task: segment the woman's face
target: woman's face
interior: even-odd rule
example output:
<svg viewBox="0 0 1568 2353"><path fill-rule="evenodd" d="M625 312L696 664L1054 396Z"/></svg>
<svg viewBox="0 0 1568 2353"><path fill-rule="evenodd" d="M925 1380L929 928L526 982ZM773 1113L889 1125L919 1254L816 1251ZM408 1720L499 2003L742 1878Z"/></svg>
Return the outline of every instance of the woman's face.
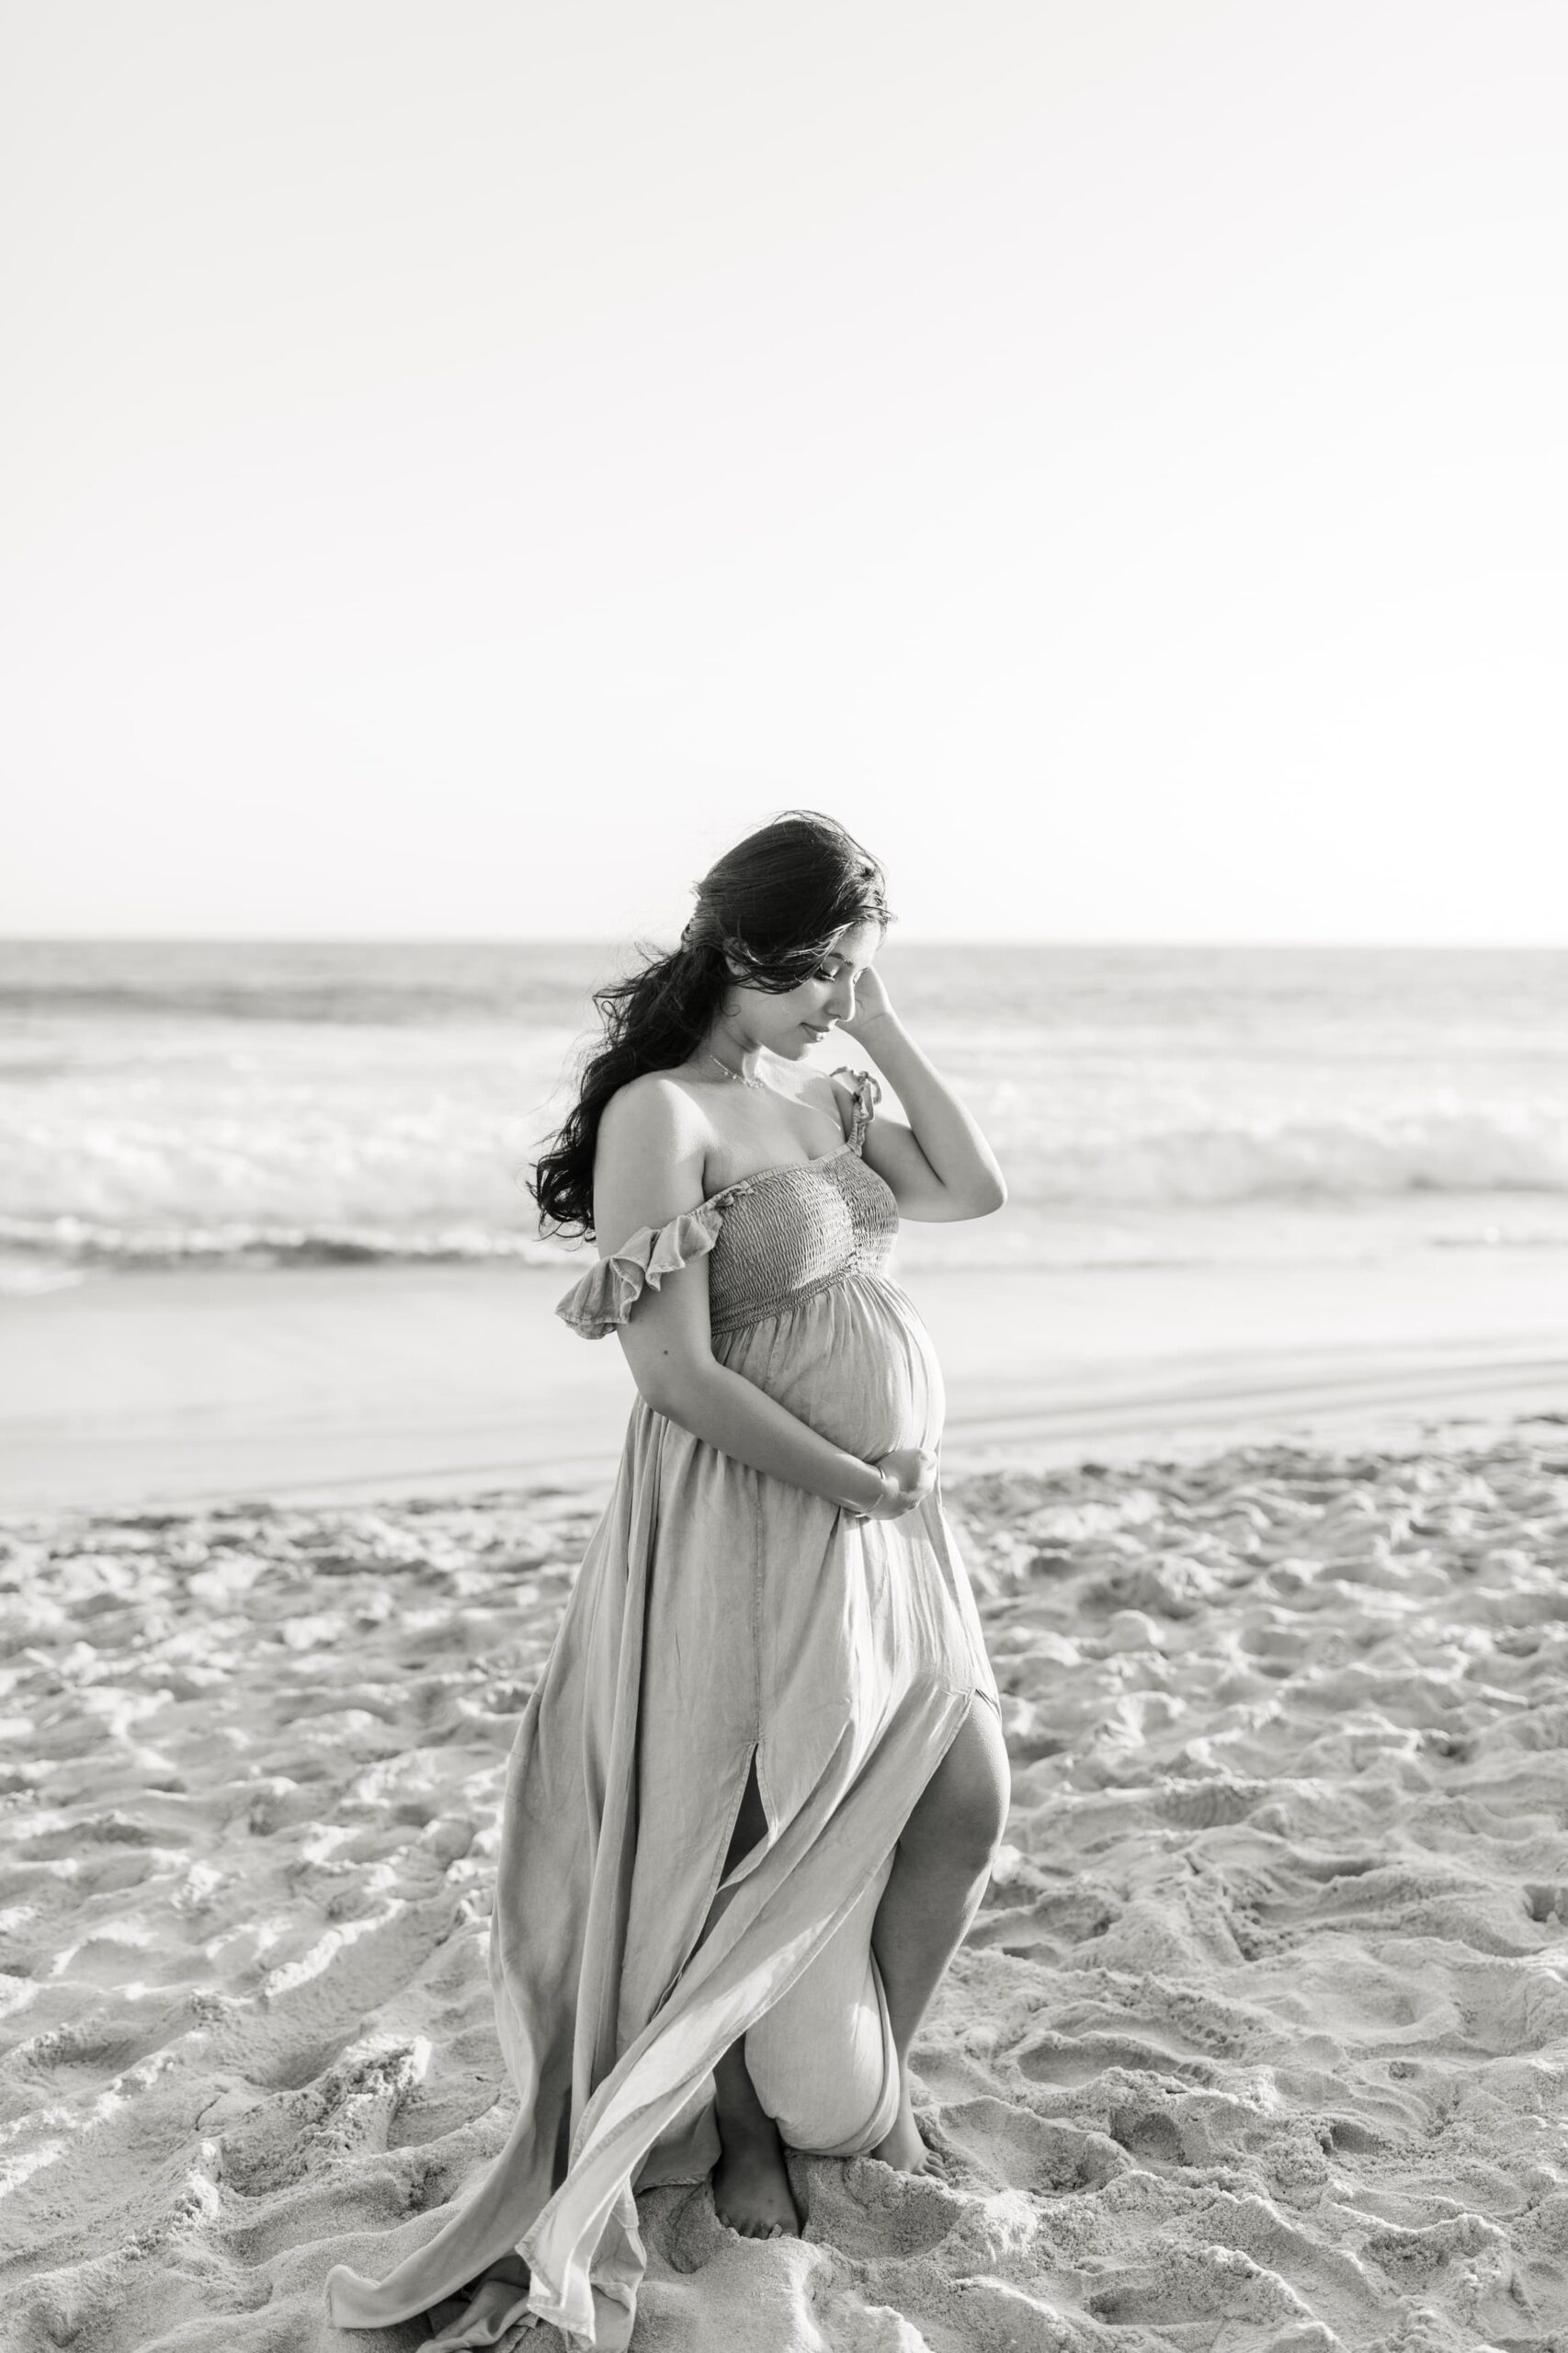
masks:
<svg viewBox="0 0 1568 2353"><path fill-rule="evenodd" d="M870 965L882 942L881 926L868 919L839 931L815 972L789 992L778 995L741 985L733 991L726 1023L745 1046L761 1045L786 1058L801 1059L831 1029L854 1017L858 977Z"/></svg>

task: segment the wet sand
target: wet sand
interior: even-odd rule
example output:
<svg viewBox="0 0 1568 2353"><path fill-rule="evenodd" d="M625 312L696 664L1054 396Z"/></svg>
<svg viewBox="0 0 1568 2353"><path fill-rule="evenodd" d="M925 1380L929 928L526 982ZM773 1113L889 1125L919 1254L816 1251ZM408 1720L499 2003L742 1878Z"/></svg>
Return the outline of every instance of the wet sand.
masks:
<svg viewBox="0 0 1568 2353"><path fill-rule="evenodd" d="M0 1306L0 1508L105 1507L251 1496L437 1494L532 1475L603 1481L616 1463L632 1387L617 1343L584 1344L551 1313L566 1282L558 1269L405 1267L125 1274ZM1414 1440L1427 1425L1551 1408L1568 1394L1568 1285L1559 1253L1429 1250L1299 1265L1131 1267L1114 1271L923 1270L903 1279L936 1338L949 1392L944 1461L955 1472L1023 1449L1036 1461L1245 1437L1359 1434Z"/></svg>

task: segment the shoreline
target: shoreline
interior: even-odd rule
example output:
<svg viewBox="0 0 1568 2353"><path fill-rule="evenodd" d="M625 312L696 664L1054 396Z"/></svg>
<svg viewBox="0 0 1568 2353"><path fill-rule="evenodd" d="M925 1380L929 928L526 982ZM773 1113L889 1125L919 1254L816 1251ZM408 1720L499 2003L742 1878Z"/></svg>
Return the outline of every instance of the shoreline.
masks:
<svg viewBox="0 0 1568 2353"><path fill-rule="evenodd" d="M540 1483L588 1489L613 1474L634 1392L614 1341L585 1345L551 1313L564 1287L559 1268L443 1267L135 1272L0 1302L0 1514L192 1506L257 1496L301 1502L454 1495ZM1561 1418L1568 1409L1568 1286L1552 1284L1528 1257L1477 1251L1391 1253L1367 1260L1096 1269L922 1268L899 1277L932 1332L948 1392L943 1479L1017 1458L1042 1464L1210 1450L1225 1442L1342 1438L1406 1446L1477 1438L1523 1418Z"/></svg>

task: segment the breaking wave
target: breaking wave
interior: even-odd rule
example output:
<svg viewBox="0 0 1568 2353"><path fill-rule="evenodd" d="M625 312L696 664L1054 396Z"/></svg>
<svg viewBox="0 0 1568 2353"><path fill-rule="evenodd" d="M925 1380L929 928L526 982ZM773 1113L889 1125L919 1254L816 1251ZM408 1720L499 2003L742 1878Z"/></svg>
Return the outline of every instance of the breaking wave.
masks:
<svg viewBox="0 0 1568 2353"><path fill-rule="evenodd" d="M51 1135L36 1128L0 1168L0 1247L85 1265L349 1264L380 1262L567 1264L567 1249L538 1233L522 1181L525 1149L508 1149L502 1123L483 1134L472 1105L447 1120L404 1122L401 1133L325 1120L318 1114L301 1128L164 1127L154 1121ZM1424 1195L1568 1195L1568 1125L1549 1111L1475 1110L1175 1129L1083 1142L1033 1139L994 1118L986 1123L1010 1183L1007 1220L1237 1208L1246 1205L1343 1206Z"/></svg>

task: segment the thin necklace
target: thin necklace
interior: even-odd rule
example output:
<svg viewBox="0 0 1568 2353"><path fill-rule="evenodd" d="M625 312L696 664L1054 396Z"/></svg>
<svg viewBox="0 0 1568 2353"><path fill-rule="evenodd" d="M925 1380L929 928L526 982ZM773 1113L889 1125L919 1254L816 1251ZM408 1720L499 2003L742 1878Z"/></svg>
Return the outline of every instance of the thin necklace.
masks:
<svg viewBox="0 0 1568 2353"><path fill-rule="evenodd" d="M709 1049L703 1051L724 1074L727 1078L756 1090L768 1091L761 1079L732 1069Z"/></svg>

